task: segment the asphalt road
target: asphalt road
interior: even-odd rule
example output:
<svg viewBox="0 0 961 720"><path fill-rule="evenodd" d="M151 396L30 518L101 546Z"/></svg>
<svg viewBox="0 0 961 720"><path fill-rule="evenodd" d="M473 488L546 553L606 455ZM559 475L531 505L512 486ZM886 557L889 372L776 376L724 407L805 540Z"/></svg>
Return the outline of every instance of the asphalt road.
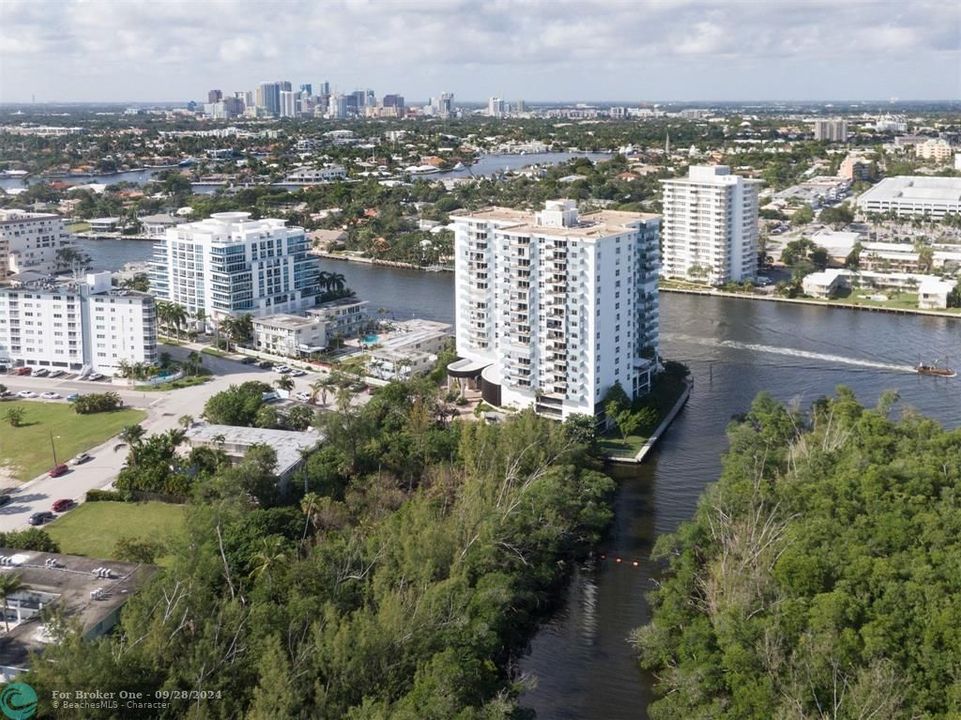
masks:
<svg viewBox="0 0 961 720"><path fill-rule="evenodd" d="M204 355L204 366L215 375L212 380L200 386L164 392L141 392L104 381L96 382L63 380L28 376L0 375L0 382L11 391L32 390L38 394L50 390L65 396L72 393L118 392L126 406L146 409L149 416L141 423L148 434L159 433L179 426L179 418L187 414L199 420L207 399L232 385L254 380L273 384L281 375L271 371L225 359ZM115 480L125 461L128 449L115 437L87 451L94 459L78 466L71 466L68 473L58 478L51 478L45 474L23 484L10 484L2 492L11 495L11 502L0 509L0 532L29 527L27 520L35 512L49 510L56 499L67 498L83 503L87 490L109 488ZM292 394L309 390L309 385L322 375L308 372L304 377L293 378L295 385ZM163 346L177 360L187 355L188 348ZM355 404L362 404L370 398L364 393L355 398ZM38 397L29 400L44 402ZM77 421L82 423L82 416L77 416Z"/></svg>

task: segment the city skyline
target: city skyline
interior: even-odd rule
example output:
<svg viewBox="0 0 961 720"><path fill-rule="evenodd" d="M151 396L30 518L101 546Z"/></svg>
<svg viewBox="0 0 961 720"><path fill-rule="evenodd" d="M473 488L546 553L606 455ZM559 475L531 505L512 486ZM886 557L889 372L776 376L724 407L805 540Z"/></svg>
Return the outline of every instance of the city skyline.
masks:
<svg viewBox="0 0 961 720"><path fill-rule="evenodd" d="M402 2L384 8L361 2L311 4L297 1L263 6L241 0L213 3L20 2L13 0L0 7L0 102L154 102L202 99L210 88L222 88L225 94L251 89L266 78L285 77L298 84L328 81L340 91L371 87L423 100L447 88L466 101L482 102L491 96L532 101L651 99L669 101L949 99L961 97L961 9L943 3L919 2L907 7L885 0L869 0L842 7L823 2L719 3L685 0L633 3L511 2L481 5L464 2Z"/></svg>

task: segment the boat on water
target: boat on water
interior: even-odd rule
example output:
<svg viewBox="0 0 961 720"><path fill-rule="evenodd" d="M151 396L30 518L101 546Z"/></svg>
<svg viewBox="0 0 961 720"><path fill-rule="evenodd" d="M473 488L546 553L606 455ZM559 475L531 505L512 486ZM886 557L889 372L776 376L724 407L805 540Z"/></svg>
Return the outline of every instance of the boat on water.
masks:
<svg viewBox="0 0 961 720"><path fill-rule="evenodd" d="M916 372L920 375L925 375L929 376L951 378L956 377L957 373L956 371L950 368L940 366L936 363L932 364L926 364L920 361L916 367Z"/></svg>

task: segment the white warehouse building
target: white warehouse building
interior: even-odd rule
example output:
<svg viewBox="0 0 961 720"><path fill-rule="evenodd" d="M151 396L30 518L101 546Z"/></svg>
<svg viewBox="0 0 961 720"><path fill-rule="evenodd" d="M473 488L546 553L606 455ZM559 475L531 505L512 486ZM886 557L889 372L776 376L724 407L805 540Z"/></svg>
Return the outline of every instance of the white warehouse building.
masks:
<svg viewBox="0 0 961 720"><path fill-rule="evenodd" d="M256 317L279 313L300 313L314 306L321 293L319 282L320 260L307 253L309 242L302 227L287 227L283 219L252 220L248 212L222 212L200 221L182 224L168 229L163 239L156 243L150 275L151 289L158 299L180 304L193 314L202 309L207 317L215 321L229 315L250 314Z"/></svg>
<svg viewBox="0 0 961 720"><path fill-rule="evenodd" d="M761 182L730 174L729 166L690 166L688 178L662 179L664 222L662 276L716 285L753 279L756 275L758 239L758 188Z"/></svg>
<svg viewBox="0 0 961 720"><path fill-rule="evenodd" d="M598 415L605 393L618 382L631 398L648 392L658 363L658 216L605 210L580 216L573 201L549 201L543 211L534 213L497 207L451 216L455 227L455 291L456 349L461 359L447 367L451 377L464 381L479 380L486 402L499 407L531 407L546 416L562 420L575 413Z"/></svg>
<svg viewBox="0 0 961 720"><path fill-rule="evenodd" d="M80 371L87 369L107 375L116 375L121 362L154 364L157 360L156 316L154 298L148 294L112 288L110 272L87 274L85 281L65 283L33 283L14 288L0 289L0 363Z"/></svg>
<svg viewBox="0 0 961 720"><path fill-rule="evenodd" d="M857 198L857 207L864 213L883 213L891 211L900 216L913 217L927 217L938 220L948 213L961 213L961 177L897 176L883 179Z"/></svg>

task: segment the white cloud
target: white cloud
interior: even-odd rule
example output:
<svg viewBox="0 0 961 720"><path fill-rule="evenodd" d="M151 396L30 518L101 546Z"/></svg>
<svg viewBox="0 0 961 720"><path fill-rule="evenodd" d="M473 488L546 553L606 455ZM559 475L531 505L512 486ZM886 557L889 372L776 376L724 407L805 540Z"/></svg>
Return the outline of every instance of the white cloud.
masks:
<svg viewBox="0 0 961 720"><path fill-rule="evenodd" d="M825 0L489 0L331 0L326 2L238 0L164 0L160 2L108 0L0 0L0 100L24 99L40 86L49 99L160 99L203 96L207 87L249 88L266 77L288 77L294 81L327 79L343 87L361 84L416 97L438 92L437 82L468 98L501 91L534 98L599 96L577 92L588 80L592 91L616 95L621 87L670 88L685 97L716 97L743 80L724 76L728 64L758 75L754 88L781 88L789 95L798 68L826 65L850 70L854 77L864 62L886 65L899 96L924 96L930 90L918 84L916 93L904 92L926 75L941 75L942 96L958 90L961 5L938 1L858 0L842 4ZM863 96L856 87L832 86L837 79L827 72L820 80L826 97ZM865 90L885 80L875 74L864 79ZM94 64L97 86L85 82Z"/></svg>

